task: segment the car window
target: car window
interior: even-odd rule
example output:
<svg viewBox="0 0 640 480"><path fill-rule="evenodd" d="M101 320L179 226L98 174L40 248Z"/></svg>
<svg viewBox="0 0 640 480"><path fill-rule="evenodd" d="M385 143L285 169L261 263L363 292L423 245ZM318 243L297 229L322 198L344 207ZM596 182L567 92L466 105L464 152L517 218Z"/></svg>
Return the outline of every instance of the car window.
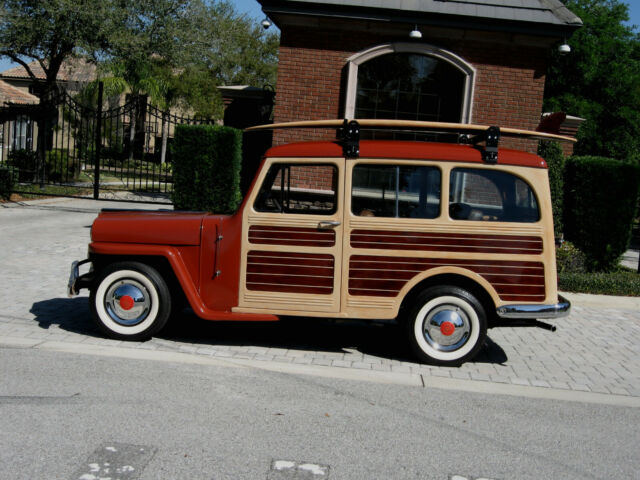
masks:
<svg viewBox="0 0 640 480"><path fill-rule="evenodd" d="M352 213L359 216L393 217L398 218L420 218L429 219L438 217L440 210L440 197L441 173L438 168L430 166L411 166L358 164L353 168L352 187Z"/></svg>
<svg viewBox="0 0 640 480"><path fill-rule="evenodd" d="M510 222L525 222L530 223L538 221L540 217L538 203L531 187L522 179L507 172L482 169L456 168L451 171L450 185L449 214L452 219L461 220L495 221Z"/></svg>
<svg viewBox="0 0 640 480"><path fill-rule="evenodd" d="M269 170L261 187L254 206L255 210L262 212L317 214L334 214L337 207L337 166L331 165L273 164Z"/></svg>

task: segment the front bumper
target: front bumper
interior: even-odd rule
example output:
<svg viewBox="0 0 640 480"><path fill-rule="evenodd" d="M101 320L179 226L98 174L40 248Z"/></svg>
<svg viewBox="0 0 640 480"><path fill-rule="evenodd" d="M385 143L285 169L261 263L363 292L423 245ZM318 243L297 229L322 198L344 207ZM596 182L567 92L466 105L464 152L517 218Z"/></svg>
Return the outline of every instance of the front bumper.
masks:
<svg viewBox="0 0 640 480"><path fill-rule="evenodd" d="M535 305L531 304L515 305L507 305L496 308L497 314L500 319L551 319L560 318L569 315L571 306L570 302L562 296L558 296L559 303L551 305Z"/></svg>
<svg viewBox="0 0 640 480"><path fill-rule="evenodd" d="M88 288L91 284L93 276L91 271L81 276L79 272L79 267L84 264L92 261L89 259L84 259L86 260L72 262L71 270L68 283L67 289L67 293L69 297L73 297L79 293L80 289L84 288Z"/></svg>

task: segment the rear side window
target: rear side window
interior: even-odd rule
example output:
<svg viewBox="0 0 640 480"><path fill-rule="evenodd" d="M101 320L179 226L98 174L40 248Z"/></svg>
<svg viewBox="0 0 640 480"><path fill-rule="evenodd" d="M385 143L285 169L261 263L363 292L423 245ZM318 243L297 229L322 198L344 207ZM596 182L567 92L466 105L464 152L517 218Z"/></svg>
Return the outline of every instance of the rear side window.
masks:
<svg viewBox="0 0 640 480"><path fill-rule="evenodd" d="M479 169L456 168L451 171L449 213L451 218L457 220L471 220L533 223L540 219L540 214L537 199L531 187L522 179L507 172Z"/></svg>
<svg viewBox="0 0 640 480"><path fill-rule="evenodd" d="M353 168L352 189L352 214L360 216L393 217L398 218L418 218L431 219L439 216L440 210L441 171L437 168L429 166L411 166L358 164Z"/></svg>
<svg viewBox="0 0 640 480"><path fill-rule="evenodd" d="M264 212L329 215L335 213L337 205L337 167L332 165L273 164L268 172L262 185L254 206L255 211Z"/></svg>

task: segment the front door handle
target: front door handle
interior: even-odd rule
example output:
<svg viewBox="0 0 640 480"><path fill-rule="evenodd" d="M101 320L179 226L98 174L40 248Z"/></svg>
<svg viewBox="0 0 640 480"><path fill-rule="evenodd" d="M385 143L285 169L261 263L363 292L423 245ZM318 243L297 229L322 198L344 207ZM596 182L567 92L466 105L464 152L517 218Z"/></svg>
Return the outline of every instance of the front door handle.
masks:
<svg viewBox="0 0 640 480"><path fill-rule="evenodd" d="M334 228L340 225L342 223L339 221L331 220L333 221L320 221L318 225L319 230L320 229L327 229Z"/></svg>

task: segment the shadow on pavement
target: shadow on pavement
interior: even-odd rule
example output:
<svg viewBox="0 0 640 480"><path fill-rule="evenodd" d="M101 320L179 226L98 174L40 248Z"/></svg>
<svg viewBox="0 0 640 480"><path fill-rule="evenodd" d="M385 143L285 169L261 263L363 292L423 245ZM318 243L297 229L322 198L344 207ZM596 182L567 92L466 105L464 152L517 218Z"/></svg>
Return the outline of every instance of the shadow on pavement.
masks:
<svg viewBox="0 0 640 480"><path fill-rule="evenodd" d="M40 328L47 329L52 325L57 325L62 329L74 333L98 337L104 337L92 322L87 297L76 297L74 298L57 298L36 302L31 306L30 313L34 314Z"/></svg>
<svg viewBox="0 0 640 480"><path fill-rule="evenodd" d="M273 348L313 352L326 352L343 353L349 349L368 355L401 361L415 362L409 352L402 328L394 324L382 324L351 320L338 320L322 318L287 318L278 322L213 322L200 319L187 309L172 321L156 336L165 340L210 346L222 345ZM52 325L57 325L65 331L102 338L106 338L92 322L87 297L57 298L34 303L30 311L41 328L47 329ZM475 363L504 363L507 359L505 351L488 337L484 348L474 360Z"/></svg>

